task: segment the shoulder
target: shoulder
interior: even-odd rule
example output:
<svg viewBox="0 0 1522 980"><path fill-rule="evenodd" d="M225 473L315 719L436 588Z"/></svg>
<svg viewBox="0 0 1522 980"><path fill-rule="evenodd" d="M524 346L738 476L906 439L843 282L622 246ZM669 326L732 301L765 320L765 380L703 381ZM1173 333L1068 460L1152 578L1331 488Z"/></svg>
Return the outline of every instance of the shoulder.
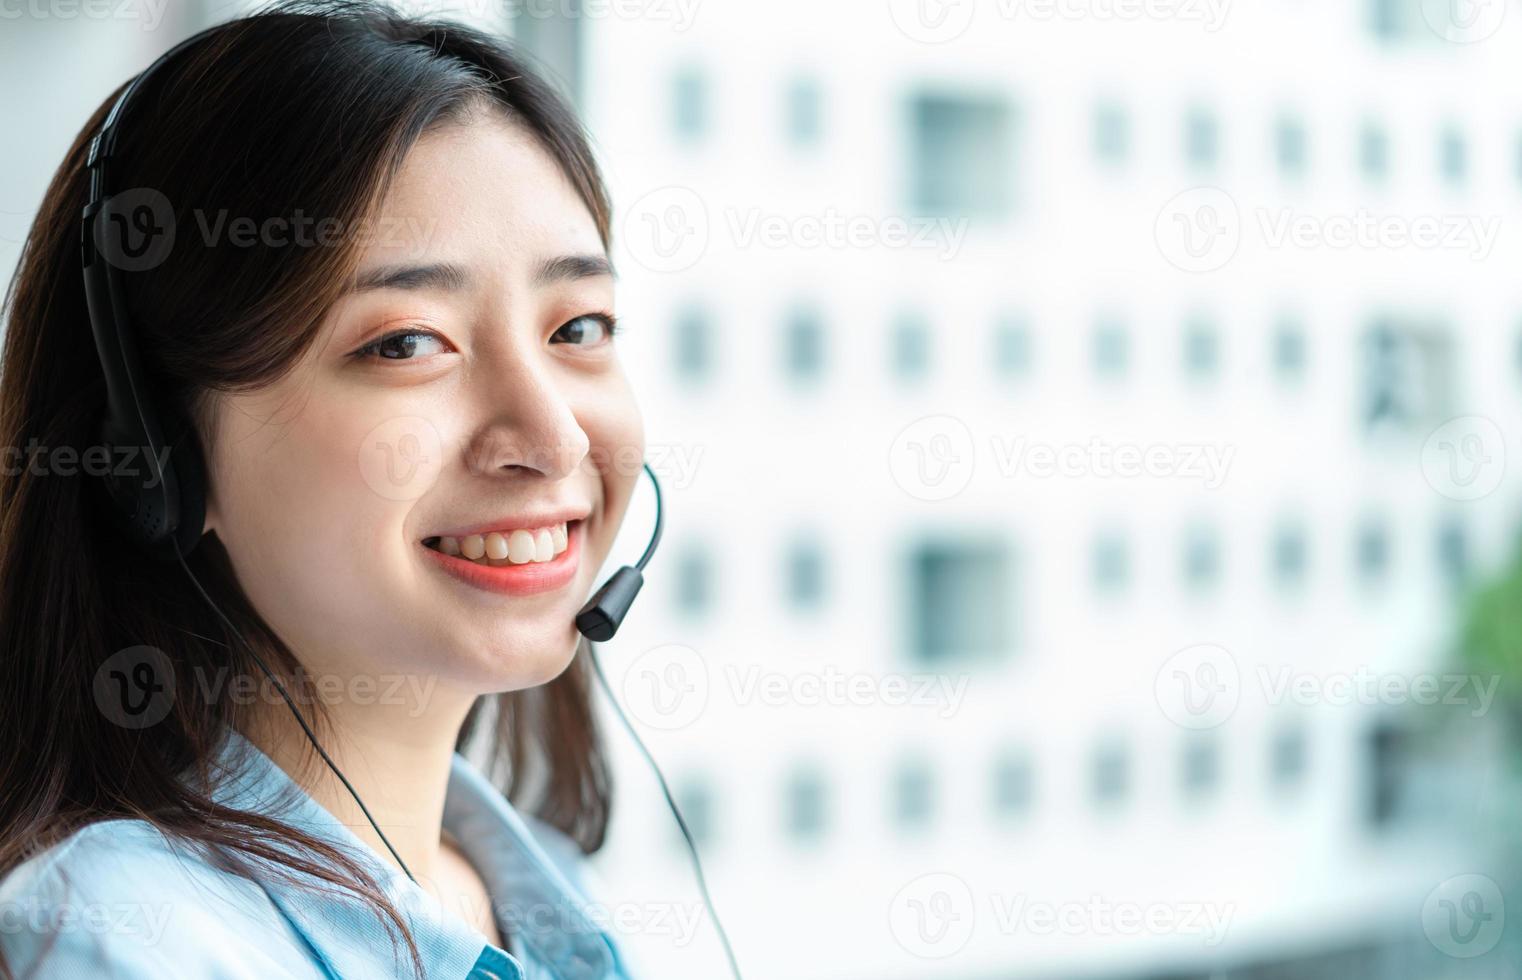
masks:
<svg viewBox="0 0 1522 980"><path fill-rule="evenodd" d="M212 972L210 964L224 962L252 944L269 941L270 933L283 930L284 923L263 888L229 871L217 868L146 821L121 819L93 823L20 864L0 882L0 942L11 970L41 978L104 975L130 978Z"/></svg>

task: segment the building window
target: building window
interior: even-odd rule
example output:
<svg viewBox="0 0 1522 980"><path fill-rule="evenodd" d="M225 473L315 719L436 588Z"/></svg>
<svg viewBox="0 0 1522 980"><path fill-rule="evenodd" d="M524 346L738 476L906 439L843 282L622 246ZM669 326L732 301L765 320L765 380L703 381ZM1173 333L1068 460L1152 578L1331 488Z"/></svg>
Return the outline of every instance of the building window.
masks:
<svg viewBox="0 0 1522 980"><path fill-rule="evenodd" d="M902 383L922 380L928 372L930 355L930 329L924 318L918 314L905 314L898 317L892 329L892 357L894 374Z"/></svg>
<svg viewBox="0 0 1522 980"><path fill-rule="evenodd" d="M1515 350L1516 352L1516 365L1519 375L1522 375L1522 330L1519 330L1516 340Z"/></svg>
<svg viewBox="0 0 1522 980"><path fill-rule="evenodd" d="M910 148L909 152L911 205L922 214L958 218L975 216L1005 218L1012 208L1012 176L1015 172L1014 145L1014 110L1004 99L928 94L916 95L909 100Z"/></svg>
<svg viewBox="0 0 1522 980"><path fill-rule="evenodd" d="M1292 317L1282 317L1276 326L1273 335L1273 363L1276 376L1282 384L1295 384L1300 382L1305 374L1307 358L1306 343L1306 333L1303 323Z"/></svg>
<svg viewBox="0 0 1522 980"><path fill-rule="evenodd" d="M896 772L894 782L894 809L895 823L903 830L923 830L928 826L933 816L934 802L934 788L933 777L928 764L921 760L906 760L901 762Z"/></svg>
<svg viewBox="0 0 1522 980"><path fill-rule="evenodd" d="M1467 154L1465 141L1462 135L1456 128L1448 127L1441 133L1439 141L1439 171L1446 182L1452 185L1459 185L1463 183L1467 173Z"/></svg>
<svg viewBox="0 0 1522 980"><path fill-rule="evenodd" d="M1370 518L1362 522L1356 533L1356 560L1359 580L1366 586L1376 586L1384 583L1391 565L1391 543L1386 525L1378 519Z"/></svg>
<svg viewBox="0 0 1522 980"><path fill-rule="evenodd" d="M705 136L708 125L708 98L706 80L698 69L689 67L679 70L673 78L673 130L678 141L689 143L697 142Z"/></svg>
<svg viewBox="0 0 1522 980"><path fill-rule="evenodd" d="M1280 728L1273 737L1271 745L1270 771L1274 787L1281 792L1289 791L1299 786L1303 779L1307 768L1307 740L1303 728L1298 725L1287 725Z"/></svg>
<svg viewBox="0 0 1522 980"><path fill-rule="evenodd" d="M1204 525L1197 524L1189 527L1185 532L1183 574L1185 583L1192 591L1203 591L1216 585L1220 577L1222 560L1220 543L1214 530Z"/></svg>
<svg viewBox="0 0 1522 980"><path fill-rule="evenodd" d="M1130 135L1127 114L1122 106L1108 102L1102 102L1095 108L1093 120L1094 152L1097 160L1106 165L1118 165L1124 162L1129 152Z"/></svg>
<svg viewBox="0 0 1522 980"><path fill-rule="evenodd" d="M1308 137L1303 124L1297 117L1284 116L1278 120L1275 130L1275 151L1276 163L1281 176L1299 178L1305 173L1308 161Z"/></svg>
<svg viewBox="0 0 1522 980"><path fill-rule="evenodd" d="M1388 134L1381 125L1368 121L1362 128L1359 144L1359 167L1362 174L1366 179L1375 182L1381 182L1388 177L1390 166L1390 151Z"/></svg>
<svg viewBox="0 0 1522 980"><path fill-rule="evenodd" d="M675 338L674 350L675 372L680 379L694 384L706 379L710 372L712 351L710 322L705 312L697 308L690 308L679 314L674 328Z"/></svg>
<svg viewBox="0 0 1522 980"><path fill-rule="evenodd" d="M1093 578L1096 591L1102 594L1111 595L1121 592L1128 583L1130 574L1128 549L1124 536L1116 531L1103 531L1096 539L1093 552Z"/></svg>
<svg viewBox="0 0 1522 980"><path fill-rule="evenodd" d="M993 808L996 816L1002 819L1010 819L1026 815L1032 806L1034 777L1030 760L1026 753L1007 749L994 763L993 778Z"/></svg>
<svg viewBox="0 0 1522 980"><path fill-rule="evenodd" d="M788 85L785 96L786 130L789 142L796 147L805 148L817 145L823 137L823 94L818 80L811 77L794 78Z"/></svg>
<svg viewBox="0 0 1522 980"><path fill-rule="evenodd" d="M676 602L679 612L690 617L701 616L709 610L713 601L713 571L708 553L700 546L690 543L679 555L675 564Z"/></svg>
<svg viewBox="0 0 1522 980"><path fill-rule="evenodd" d="M1404 32L1404 20L1401 16L1401 4L1409 0L1369 0L1370 18L1370 27L1373 34L1379 39L1388 41L1399 39Z"/></svg>
<svg viewBox="0 0 1522 980"><path fill-rule="evenodd" d="M1207 795L1215 788L1219 777L1219 746L1213 734L1206 732L1192 732L1185 738L1182 771L1183 790L1186 796L1197 798Z"/></svg>
<svg viewBox="0 0 1522 980"><path fill-rule="evenodd" d="M827 812L826 787L823 775L810 765L795 770L789 778L785 795L787 836L796 842L806 843L818 840L825 834L827 823Z"/></svg>
<svg viewBox="0 0 1522 980"><path fill-rule="evenodd" d="M1469 578L1469 548L1464 524L1457 516L1451 516L1443 519L1439 525L1437 539L1437 555L1439 568L1446 583L1455 588L1465 585Z"/></svg>
<svg viewBox="0 0 1522 980"><path fill-rule="evenodd" d="M1126 374L1129 357L1129 342L1124 326L1113 318L1106 317L1100 319L1094 328L1093 341L1094 372L1102 379L1115 380L1122 378Z"/></svg>
<svg viewBox="0 0 1522 980"><path fill-rule="evenodd" d="M808 610L817 608L822 604L824 589L824 554L816 536L809 535L793 542L789 547L786 562L787 599L795 609Z"/></svg>
<svg viewBox="0 0 1522 980"><path fill-rule="evenodd" d="M530 13L524 3L477 5L469 11L456 9L473 26L494 30L505 27L502 16L511 16L514 44L521 50L531 52L539 64L549 70L551 79L570 98L573 105L582 105L584 97L584 66L587 43L585 18L563 5L553 8L546 6ZM254 5L241 3L246 8Z"/></svg>
<svg viewBox="0 0 1522 980"><path fill-rule="evenodd" d="M785 328L784 369L789 378L795 382L804 383L815 382L822 376L824 368L824 328L819 314L813 310L799 309L790 314Z"/></svg>
<svg viewBox="0 0 1522 980"><path fill-rule="evenodd" d="M1184 327L1184 364L1186 373L1192 380L1205 381L1213 379L1218 374L1220 363L1220 334L1215 324L1205 317L1192 317Z"/></svg>
<svg viewBox="0 0 1522 980"><path fill-rule="evenodd" d="M1213 168L1217 165L1219 157L1219 126L1215 116L1203 108L1195 107L1188 112L1185 125L1185 154L1187 162L1197 170L1205 170Z"/></svg>
<svg viewBox="0 0 1522 980"><path fill-rule="evenodd" d="M1023 317L1009 316L1000 320L995 327L994 362L996 370L1002 378L1010 379L1027 376L1030 372L1032 358L1030 329Z"/></svg>
<svg viewBox="0 0 1522 980"><path fill-rule="evenodd" d="M1378 316L1362 338L1361 420L1367 431L1388 428L1409 433L1423 431L1448 417L1452 384L1452 345L1448 332L1439 323L1394 316Z"/></svg>
<svg viewBox="0 0 1522 980"><path fill-rule="evenodd" d="M1129 758L1124 746L1116 742L1107 742L1099 746L1094 755L1091 786L1093 799L1096 805L1102 808L1110 808L1120 805L1125 799L1129 789Z"/></svg>
<svg viewBox="0 0 1522 980"><path fill-rule="evenodd" d="M1367 766L1364 803L1366 819L1369 825L1377 829L1386 828L1400 817L1405 807L1410 748L1407 734L1389 722L1380 722L1366 734L1366 751Z"/></svg>
<svg viewBox="0 0 1522 980"><path fill-rule="evenodd" d="M1439 44L1452 41L1463 42L1476 39L1477 33L1485 30L1487 13L1495 13L1497 22L1507 4L1461 3L1445 0L1367 0L1369 29L1379 41L1391 44Z"/></svg>
<svg viewBox="0 0 1522 980"><path fill-rule="evenodd" d="M1308 567L1308 543L1305 528L1297 521L1285 521L1275 530L1272 547L1272 569L1274 579L1281 589L1293 589L1304 583Z"/></svg>
<svg viewBox="0 0 1522 980"><path fill-rule="evenodd" d="M1001 657L1012 648L1015 600L1011 557L1005 547L995 540L968 543L928 542L915 547L909 558L909 636L914 657L921 662L936 664L968 658Z"/></svg>
<svg viewBox="0 0 1522 980"><path fill-rule="evenodd" d="M681 813L696 846L701 847L713 840L714 833L713 818L713 798L710 786L704 778L691 776L682 780L675 795ZM675 842L684 846L679 830L675 830Z"/></svg>

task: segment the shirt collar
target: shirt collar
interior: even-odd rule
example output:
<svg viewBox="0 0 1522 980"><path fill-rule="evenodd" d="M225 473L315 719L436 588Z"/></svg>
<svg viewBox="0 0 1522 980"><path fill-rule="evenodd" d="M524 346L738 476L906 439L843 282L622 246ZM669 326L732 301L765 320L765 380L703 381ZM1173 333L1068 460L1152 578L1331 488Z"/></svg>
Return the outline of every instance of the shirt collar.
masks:
<svg viewBox="0 0 1522 980"><path fill-rule="evenodd" d="M486 884L499 924L520 956L530 956L562 980L599 980L613 975L618 958L609 937L588 918L582 900L541 847L521 815L474 765L457 752L452 758L442 823ZM383 860L240 732L230 728L216 759L221 778L212 791L213 800L228 807L265 814L338 845L373 874L412 931L428 978L499 977L503 980L523 980L526 974L519 960L446 911L434 895ZM346 893L330 897L274 879L261 884L337 977L373 975L379 967L401 976L411 972L405 945L397 943L398 962L390 962L390 943L384 927L373 911Z"/></svg>

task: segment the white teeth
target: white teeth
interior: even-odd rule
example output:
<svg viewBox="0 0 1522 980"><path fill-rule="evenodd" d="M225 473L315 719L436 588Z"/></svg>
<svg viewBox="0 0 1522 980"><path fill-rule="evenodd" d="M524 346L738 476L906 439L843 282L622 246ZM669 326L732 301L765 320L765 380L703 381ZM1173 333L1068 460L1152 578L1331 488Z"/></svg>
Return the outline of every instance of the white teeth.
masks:
<svg viewBox="0 0 1522 980"><path fill-rule="evenodd" d="M520 529L512 531L508 538L508 557L514 564L532 562L535 558L534 537L530 531Z"/></svg>
<svg viewBox="0 0 1522 980"><path fill-rule="evenodd" d="M551 561L568 548L568 525L563 522L549 527L490 532L484 535L470 535L462 538L442 537L436 539L435 548L446 555L463 557L479 564L494 566Z"/></svg>

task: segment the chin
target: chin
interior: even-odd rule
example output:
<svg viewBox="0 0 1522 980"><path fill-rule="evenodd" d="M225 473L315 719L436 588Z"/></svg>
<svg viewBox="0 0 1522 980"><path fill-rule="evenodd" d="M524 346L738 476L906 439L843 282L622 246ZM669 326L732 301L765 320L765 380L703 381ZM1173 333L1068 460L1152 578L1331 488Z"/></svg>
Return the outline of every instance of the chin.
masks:
<svg viewBox="0 0 1522 980"><path fill-rule="evenodd" d="M476 686L481 694L500 693L537 687L553 681L569 668L579 647L581 636L572 623L560 635L529 638L519 635L513 640L483 641L461 657L479 672Z"/></svg>

